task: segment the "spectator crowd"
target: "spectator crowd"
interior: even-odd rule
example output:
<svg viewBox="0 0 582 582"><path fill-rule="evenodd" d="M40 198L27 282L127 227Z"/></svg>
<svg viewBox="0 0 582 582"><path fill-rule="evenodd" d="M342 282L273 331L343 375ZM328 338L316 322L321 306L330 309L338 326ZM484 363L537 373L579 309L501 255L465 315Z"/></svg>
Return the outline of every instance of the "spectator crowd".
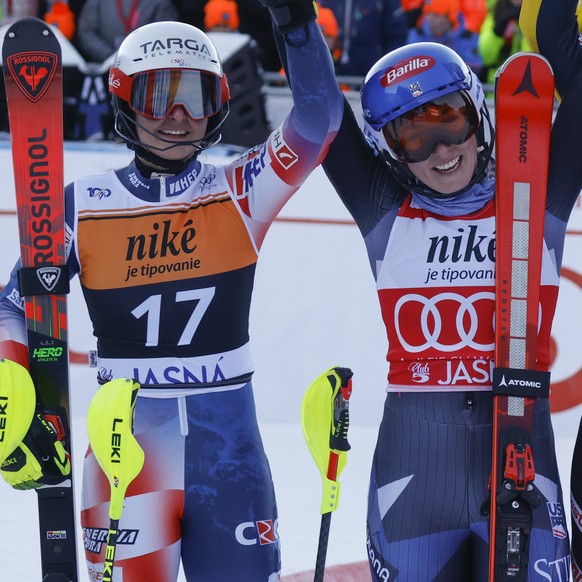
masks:
<svg viewBox="0 0 582 582"><path fill-rule="evenodd" d="M318 0L319 14L318 21L329 46L338 76L363 78L377 60L390 51L405 44L429 41L443 44L456 51L484 83L493 83L496 70L511 54L529 48L517 24L522 0ZM0 0L0 22L4 25L25 16L34 16L42 19L59 29L89 64L100 65L109 59L129 32L147 23L166 20L177 20L191 24L207 32L230 32L247 34L253 39L259 68L268 72L282 71L273 35L269 13L257 0ZM108 92L100 90L102 107L107 108ZM71 139L81 139L89 137L81 133ZM91 99L95 100L96 90L90 89ZM88 84L85 79L84 88L86 94Z"/></svg>
<svg viewBox="0 0 582 582"><path fill-rule="evenodd" d="M454 49L473 69L483 82L491 82L498 66L512 53L529 49L517 25L522 0L320 0L320 25L328 41L338 75L364 76L376 61L389 51L408 43L427 41L442 43ZM128 33L143 24L164 20L177 20L189 23L207 32L238 32L250 35L259 45L261 65L265 71L278 71L281 66L274 43L268 11L256 0L18 0L2 0L0 7L0 21L6 25L23 16L36 16L55 26L70 40L87 62L102 63L111 56Z"/></svg>

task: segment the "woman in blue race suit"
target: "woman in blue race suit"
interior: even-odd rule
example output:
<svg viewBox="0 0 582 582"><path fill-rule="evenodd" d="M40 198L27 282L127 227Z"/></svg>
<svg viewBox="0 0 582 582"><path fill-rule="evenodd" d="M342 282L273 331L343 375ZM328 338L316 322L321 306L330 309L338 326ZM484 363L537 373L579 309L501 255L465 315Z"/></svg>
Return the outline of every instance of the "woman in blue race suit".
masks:
<svg viewBox="0 0 582 582"><path fill-rule="evenodd" d="M361 231L375 280L388 341L388 376L387 395L371 471L367 523L367 551L373 580L484 582L488 579L488 517L483 511L491 468L492 426L492 373L494 357L495 261L495 190L494 129L480 82L455 52L439 44L421 43L398 48L380 59L367 74L361 89L362 120L360 125L349 107L345 107L341 126L324 162L324 170ZM551 61L563 99L552 130L540 300L542 312L536 368L548 371L550 364L550 329L556 303L567 221L582 186L582 165L575 162L582 125L579 107L582 96L582 80L576 22L576 0L545 2L556 14L548 23L539 49ZM533 444L536 480L543 502L533 513L533 526L528 540L529 562L527 580L569 580L570 558L566 518L556 460L548 400L536 402ZM568 34L557 35L558 24ZM523 10L534 10L526 3Z"/></svg>

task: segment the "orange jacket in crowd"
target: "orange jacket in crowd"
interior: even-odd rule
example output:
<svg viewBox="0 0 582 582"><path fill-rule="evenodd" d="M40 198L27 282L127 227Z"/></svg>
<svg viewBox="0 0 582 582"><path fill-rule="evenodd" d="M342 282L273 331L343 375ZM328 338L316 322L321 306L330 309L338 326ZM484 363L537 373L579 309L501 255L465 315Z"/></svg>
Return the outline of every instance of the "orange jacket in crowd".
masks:
<svg viewBox="0 0 582 582"><path fill-rule="evenodd" d="M486 0L460 0L461 9L460 9L465 21L465 28L475 33L479 32L482 24L487 14ZM401 0L403 8L406 12L414 9L421 10L425 0Z"/></svg>

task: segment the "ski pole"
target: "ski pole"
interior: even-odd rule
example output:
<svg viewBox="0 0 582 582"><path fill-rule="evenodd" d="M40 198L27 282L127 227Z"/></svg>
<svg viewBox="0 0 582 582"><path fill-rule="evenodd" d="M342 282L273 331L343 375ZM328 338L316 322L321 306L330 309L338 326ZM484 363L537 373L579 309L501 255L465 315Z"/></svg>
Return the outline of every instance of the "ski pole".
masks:
<svg viewBox="0 0 582 582"><path fill-rule="evenodd" d="M87 424L90 444L96 459L109 481L110 485L109 527L102 582L111 582L113 578L113 571L119 523L123 509L123 503L128 486L136 478L143 466L145 458L144 452L133 435L133 418L138 392L140 385L127 378L120 378L106 383L98 391L91 402L88 413Z"/></svg>
<svg viewBox="0 0 582 582"><path fill-rule="evenodd" d="M36 407L36 393L32 379L27 369L15 362L0 358L0 466L22 441L30 427Z"/></svg>
<svg viewBox="0 0 582 582"><path fill-rule="evenodd" d="M301 421L305 440L322 477L323 487L321 510L322 515L316 564L314 582L323 582L332 511L337 509L340 491L339 476L347 461L347 452L350 448L347 438L349 423L349 400L352 389L351 378L353 374L349 368L334 367L322 374L310 385L303 398L301 412Z"/></svg>

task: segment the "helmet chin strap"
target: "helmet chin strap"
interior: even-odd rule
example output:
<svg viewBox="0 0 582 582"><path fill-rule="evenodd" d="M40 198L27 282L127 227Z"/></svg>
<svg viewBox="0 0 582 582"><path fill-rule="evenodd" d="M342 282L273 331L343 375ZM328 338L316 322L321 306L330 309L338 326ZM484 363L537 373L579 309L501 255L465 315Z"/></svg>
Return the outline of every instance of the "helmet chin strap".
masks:
<svg viewBox="0 0 582 582"><path fill-rule="evenodd" d="M171 160L161 157L151 150L146 148L141 145L135 145L134 150L139 163L138 166L143 173L150 172L158 172L172 174L179 174L187 167L189 163L197 157L201 150L196 149L190 157L183 159Z"/></svg>
<svg viewBox="0 0 582 582"><path fill-rule="evenodd" d="M118 108L115 123L115 131L123 138L128 148L135 151L137 157L141 160L140 169L144 169L173 174L179 173L185 169L192 160L196 159L200 152L219 142L221 138L220 129L221 123L201 139L194 141L178 141L166 139L152 132L139 123L124 111ZM185 159L169 160L156 152L165 152L179 146L193 146L193 153ZM157 147L152 145L144 146L137 136L135 129L137 127L157 140L168 144L168 147ZM120 127L121 122L131 135L126 134Z"/></svg>

